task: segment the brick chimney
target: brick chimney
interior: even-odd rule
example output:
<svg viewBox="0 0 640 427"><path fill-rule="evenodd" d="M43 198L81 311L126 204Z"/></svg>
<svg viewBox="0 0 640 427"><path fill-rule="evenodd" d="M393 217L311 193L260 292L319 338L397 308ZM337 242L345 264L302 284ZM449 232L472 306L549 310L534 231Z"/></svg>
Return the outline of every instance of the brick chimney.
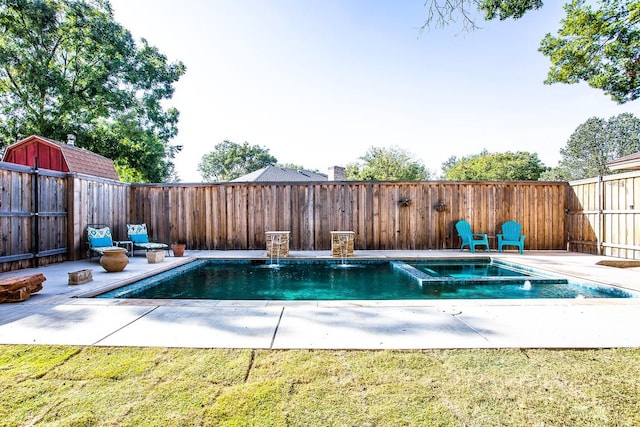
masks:
<svg viewBox="0 0 640 427"><path fill-rule="evenodd" d="M328 180L331 181L345 181L345 168L340 166L331 166L333 167L329 167L328 176Z"/></svg>

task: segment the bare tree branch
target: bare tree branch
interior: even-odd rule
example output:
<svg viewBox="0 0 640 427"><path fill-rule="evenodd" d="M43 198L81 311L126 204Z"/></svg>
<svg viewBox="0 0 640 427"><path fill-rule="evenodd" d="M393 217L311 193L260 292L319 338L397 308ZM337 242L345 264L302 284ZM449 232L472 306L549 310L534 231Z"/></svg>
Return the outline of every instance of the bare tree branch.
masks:
<svg viewBox="0 0 640 427"><path fill-rule="evenodd" d="M472 31L480 28L476 23L476 14L478 10L479 0L425 0L424 4L427 11L427 16L424 24L421 26L420 31L424 31L433 27L438 28L443 28L453 23L460 22L463 31Z"/></svg>

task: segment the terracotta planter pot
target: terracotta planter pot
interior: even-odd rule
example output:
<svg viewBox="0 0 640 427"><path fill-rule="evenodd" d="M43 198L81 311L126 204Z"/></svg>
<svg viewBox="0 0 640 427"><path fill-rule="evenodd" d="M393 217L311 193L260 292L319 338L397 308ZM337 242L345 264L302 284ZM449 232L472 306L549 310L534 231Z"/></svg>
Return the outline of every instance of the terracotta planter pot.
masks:
<svg viewBox="0 0 640 427"><path fill-rule="evenodd" d="M126 252L127 252L125 248L120 248L116 249L108 249L104 251L103 255L100 259L100 263L103 268L108 272L119 272L124 270L129 261Z"/></svg>
<svg viewBox="0 0 640 427"><path fill-rule="evenodd" d="M180 244L172 244L171 247L175 257L182 257L186 248L186 244Z"/></svg>

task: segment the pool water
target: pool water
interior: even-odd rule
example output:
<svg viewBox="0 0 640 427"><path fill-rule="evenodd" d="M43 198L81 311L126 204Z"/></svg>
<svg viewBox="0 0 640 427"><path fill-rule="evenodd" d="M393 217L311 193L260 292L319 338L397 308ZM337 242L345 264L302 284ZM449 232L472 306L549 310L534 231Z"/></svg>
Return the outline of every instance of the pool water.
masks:
<svg viewBox="0 0 640 427"><path fill-rule="evenodd" d="M457 262L465 265L447 266L441 262L369 260L349 261L345 263L335 260L282 260L276 265L269 261L233 260L199 260L164 273L102 294L100 298L178 299L243 300L397 300L420 299L591 298L623 298L632 297L629 293L613 288L590 283L573 283L564 278L552 277L504 265L494 265L491 261Z"/></svg>

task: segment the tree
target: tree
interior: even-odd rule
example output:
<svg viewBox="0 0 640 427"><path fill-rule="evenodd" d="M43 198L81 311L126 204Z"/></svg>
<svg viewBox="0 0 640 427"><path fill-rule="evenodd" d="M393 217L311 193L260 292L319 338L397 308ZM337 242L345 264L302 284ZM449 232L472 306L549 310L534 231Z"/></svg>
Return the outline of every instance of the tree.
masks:
<svg viewBox="0 0 640 427"><path fill-rule="evenodd" d="M429 179L430 173L421 161L415 160L412 154L398 147L383 148L375 147L370 147L365 155L361 157L362 163L353 162L346 166L345 174L346 180L362 180L379 181L402 180L422 180Z"/></svg>
<svg viewBox="0 0 640 427"><path fill-rule="evenodd" d="M560 150L562 157L557 167L542 176L543 180L562 179L567 181L610 174L612 173L606 165L609 161L640 151L640 120L631 113L623 113L608 120L593 117L577 127L569 139L566 146Z"/></svg>
<svg viewBox="0 0 640 427"><path fill-rule="evenodd" d="M537 153L521 152L489 153L484 149L480 154L468 156L458 159L453 157L443 164L444 178L448 180L460 181L475 180L505 181L520 180L538 180L540 176L546 169L538 157Z"/></svg>
<svg viewBox="0 0 640 427"><path fill-rule="evenodd" d="M557 37L547 34L541 43L540 51L551 60L552 64L545 83L576 83L584 81L594 88L601 89L619 104L637 99L640 94L640 2L636 0L603 0L599 2L600 8L595 10L583 0L575 0L565 5L566 17L562 21Z"/></svg>
<svg viewBox="0 0 640 427"><path fill-rule="evenodd" d="M203 156L198 166L198 170L202 175L204 181L229 181L249 173L270 165L274 165L278 162L275 157L269 154L269 149L255 145L251 146L246 142L239 144L226 140L221 143L216 145L214 151Z"/></svg>
<svg viewBox="0 0 640 427"><path fill-rule="evenodd" d="M306 170L308 169L303 166L298 164L288 163L279 163L275 165L275 166L286 169L301 170Z"/></svg>
<svg viewBox="0 0 640 427"><path fill-rule="evenodd" d="M169 145L169 141L177 134L178 111L174 108L164 108L162 103L173 96L173 84L186 72L182 62L168 63L167 58L143 39L140 46L135 43L130 33L115 21L108 0L3 0L0 4L0 146L7 145L32 134L36 134L63 141L70 132L76 135L76 145L113 159L121 176L130 181L159 182L170 176L172 169L171 160L181 147Z"/></svg>
<svg viewBox="0 0 640 427"><path fill-rule="evenodd" d="M541 42L539 51L550 59L552 64L545 80L545 84L586 82L594 88L602 90L618 103L624 103L637 99L640 95L640 2L636 0L597 0L595 9L592 1L572 0L564 6L566 14L555 37L548 33ZM483 12L485 20L498 19L503 20L509 18L518 19L528 12L543 7L543 2L539 0L429 0L424 4L427 8L427 18L422 28L433 26L442 27L452 22L462 21L463 28L472 30L478 28L473 11Z"/></svg>
<svg viewBox="0 0 640 427"><path fill-rule="evenodd" d="M427 18L424 25L422 26L422 30L435 24L436 27L443 27L452 22L456 22L461 21L462 27L466 30L478 29L476 22L474 10L482 12L485 20L491 20L496 18L503 20L510 18L517 19L521 17L530 10L535 10L541 8L544 3L540 0L428 0L424 3L427 10Z"/></svg>

